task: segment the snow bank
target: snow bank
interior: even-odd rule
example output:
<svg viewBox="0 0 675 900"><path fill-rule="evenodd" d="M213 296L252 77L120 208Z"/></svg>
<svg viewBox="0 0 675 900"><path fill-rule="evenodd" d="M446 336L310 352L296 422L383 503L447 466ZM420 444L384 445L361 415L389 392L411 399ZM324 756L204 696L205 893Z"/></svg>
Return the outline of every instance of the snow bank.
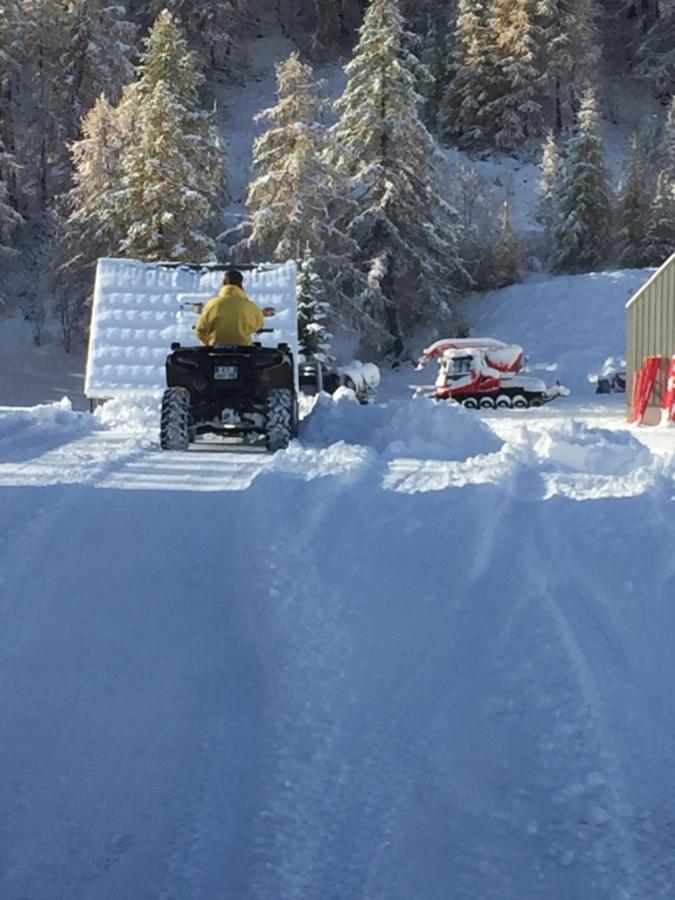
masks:
<svg viewBox="0 0 675 900"><path fill-rule="evenodd" d="M95 413L95 417L102 426L112 430L135 432L157 431L159 427L162 392L149 392L126 398L122 397L113 399L98 407Z"/></svg>
<svg viewBox="0 0 675 900"><path fill-rule="evenodd" d="M306 443L322 446L329 446L340 441L371 447L386 458L401 457L416 457L420 459L440 459L465 460L471 457L498 451L503 443L492 430L477 417L452 403L437 403L425 397L394 400L384 404L361 406L351 390L341 388L332 397L325 395L320 397L304 431L303 439Z"/></svg>
<svg viewBox="0 0 675 900"><path fill-rule="evenodd" d="M568 469L583 473L607 475L625 475L641 467L650 465L653 461L653 456L650 450L630 432L588 427L585 423L574 420L551 428L543 433L534 445L538 455Z"/></svg>
<svg viewBox="0 0 675 900"><path fill-rule="evenodd" d="M96 426L95 420L90 414L73 411L71 401L64 397L59 403L41 405L29 408L0 407L0 462L4 455L3 450L18 443L23 447L39 449L47 443L51 443L55 437L69 440L91 432Z"/></svg>

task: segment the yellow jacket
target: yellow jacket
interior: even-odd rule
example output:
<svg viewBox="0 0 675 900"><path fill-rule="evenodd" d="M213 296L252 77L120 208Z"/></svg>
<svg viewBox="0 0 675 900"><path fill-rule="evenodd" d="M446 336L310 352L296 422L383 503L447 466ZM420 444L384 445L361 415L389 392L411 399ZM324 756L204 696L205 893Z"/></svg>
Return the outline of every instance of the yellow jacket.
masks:
<svg viewBox="0 0 675 900"><path fill-rule="evenodd" d="M253 342L253 335L265 326L265 318L259 307L249 299L243 289L233 285L225 285L219 294L208 302L205 307L195 329L195 333L201 342L207 346L226 345L250 346Z"/></svg>

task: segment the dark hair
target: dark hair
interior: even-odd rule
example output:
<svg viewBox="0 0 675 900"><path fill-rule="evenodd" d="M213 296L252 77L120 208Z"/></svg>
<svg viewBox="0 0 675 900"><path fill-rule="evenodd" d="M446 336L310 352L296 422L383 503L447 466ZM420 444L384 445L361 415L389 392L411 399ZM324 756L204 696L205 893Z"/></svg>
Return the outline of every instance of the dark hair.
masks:
<svg viewBox="0 0 675 900"><path fill-rule="evenodd" d="M244 279L242 273L237 270L229 270L225 275L223 284L228 285L232 285L242 287Z"/></svg>

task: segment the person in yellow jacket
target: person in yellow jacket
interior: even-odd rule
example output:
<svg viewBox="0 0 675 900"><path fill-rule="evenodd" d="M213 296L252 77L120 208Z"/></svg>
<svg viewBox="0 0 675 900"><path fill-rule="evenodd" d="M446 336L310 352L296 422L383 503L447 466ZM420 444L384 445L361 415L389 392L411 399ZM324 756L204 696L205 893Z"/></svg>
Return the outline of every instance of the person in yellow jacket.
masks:
<svg viewBox="0 0 675 900"><path fill-rule="evenodd" d="M247 295L243 289L243 276L239 271L231 270L225 275L223 287L217 296L208 301L195 328L195 334L205 346L227 345L250 346L253 342L253 336L264 327L266 316L275 315L275 310L271 308L261 310Z"/></svg>

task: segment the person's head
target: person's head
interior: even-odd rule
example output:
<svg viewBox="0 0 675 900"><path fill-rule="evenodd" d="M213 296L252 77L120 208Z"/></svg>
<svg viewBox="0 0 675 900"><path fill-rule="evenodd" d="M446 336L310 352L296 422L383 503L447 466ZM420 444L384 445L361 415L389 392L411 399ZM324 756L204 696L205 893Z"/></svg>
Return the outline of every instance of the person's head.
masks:
<svg viewBox="0 0 675 900"><path fill-rule="evenodd" d="M230 285L236 286L240 288L243 287L243 281L244 281L242 273L236 270L229 270L224 277L224 282L223 282L225 286Z"/></svg>

